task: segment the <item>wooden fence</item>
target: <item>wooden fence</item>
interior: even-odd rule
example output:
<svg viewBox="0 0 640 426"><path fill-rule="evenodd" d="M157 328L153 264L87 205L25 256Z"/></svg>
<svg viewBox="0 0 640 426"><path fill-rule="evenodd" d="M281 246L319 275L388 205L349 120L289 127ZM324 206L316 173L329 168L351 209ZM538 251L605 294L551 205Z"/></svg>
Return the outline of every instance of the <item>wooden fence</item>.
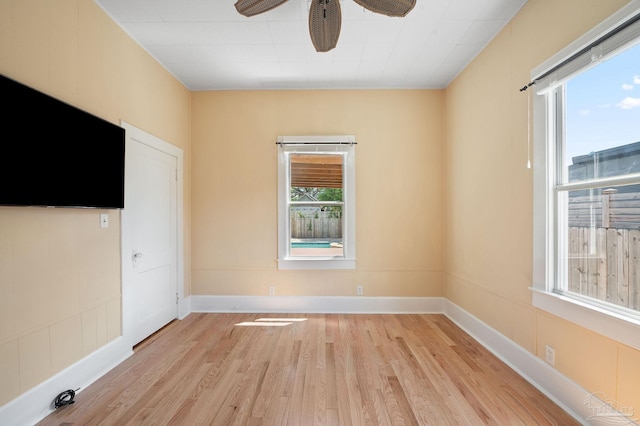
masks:
<svg viewBox="0 0 640 426"><path fill-rule="evenodd" d="M589 195L586 191L570 197L568 201L569 236L568 281L568 291L581 294L631 309L640 310L640 193L635 186L624 188L624 192L619 192L615 189L604 189L601 194Z"/></svg>
<svg viewBox="0 0 640 426"><path fill-rule="evenodd" d="M635 310L640 310L640 229L632 229L569 227L568 291L581 294Z"/></svg>
<svg viewBox="0 0 640 426"><path fill-rule="evenodd" d="M314 239L331 239L333 240L342 238L342 219L329 212L323 211L301 213L297 212L292 212L291 217L291 238Z"/></svg>
<svg viewBox="0 0 640 426"><path fill-rule="evenodd" d="M602 226L603 228L636 229L640 229L640 192L625 192L617 193L615 189L607 189L603 191L601 195L588 196L590 195L573 196L569 197L568 207L569 219L569 226L580 226L585 227L594 226Z"/></svg>

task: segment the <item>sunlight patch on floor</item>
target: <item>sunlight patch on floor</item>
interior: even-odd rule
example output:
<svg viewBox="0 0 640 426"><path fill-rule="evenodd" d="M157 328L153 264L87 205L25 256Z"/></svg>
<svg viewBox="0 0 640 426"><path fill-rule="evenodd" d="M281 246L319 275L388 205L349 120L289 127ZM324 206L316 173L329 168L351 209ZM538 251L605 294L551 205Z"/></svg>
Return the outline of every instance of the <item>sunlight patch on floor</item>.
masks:
<svg viewBox="0 0 640 426"><path fill-rule="evenodd" d="M268 322L273 322L271 321L280 322L300 322L305 321L308 319L306 318L260 318L255 320L255 321Z"/></svg>
<svg viewBox="0 0 640 426"><path fill-rule="evenodd" d="M235 324L237 326L285 326L293 324L292 322L243 322Z"/></svg>
<svg viewBox="0 0 640 426"><path fill-rule="evenodd" d="M278 327L290 325L294 322L299 322L308 320L305 318L260 318L253 321L242 322L234 325L239 326L278 326Z"/></svg>

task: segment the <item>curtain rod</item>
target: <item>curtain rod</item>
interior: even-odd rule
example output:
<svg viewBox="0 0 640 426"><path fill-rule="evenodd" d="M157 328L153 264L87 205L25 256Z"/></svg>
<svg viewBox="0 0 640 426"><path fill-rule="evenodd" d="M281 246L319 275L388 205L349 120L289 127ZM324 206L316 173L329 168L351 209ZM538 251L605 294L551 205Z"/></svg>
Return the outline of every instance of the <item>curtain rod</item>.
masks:
<svg viewBox="0 0 640 426"><path fill-rule="evenodd" d="M598 38L583 48L573 54L572 55L536 77L526 85L519 89L520 92L526 91L530 87L536 83L536 81L543 79L570 62L589 51L611 37L617 34L640 20L640 13L637 13L636 15L624 22L613 30Z"/></svg>
<svg viewBox="0 0 640 426"><path fill-rule="evenodd" d="M279 141L275 143L277 144L275 145L355 145L358 143L354 141L342 142L310 142L312 141L307 142L301 141L293 142L283 142Z"/></svg>
<svg viewBox="0 0 640 426"><path fill-rule="evenodd" d="M333 145L335 146L340 145L356 145L356 139L355 135L344 135L300 135L278 136L276 140L276 145L284 146L287 145Z"/></svg>

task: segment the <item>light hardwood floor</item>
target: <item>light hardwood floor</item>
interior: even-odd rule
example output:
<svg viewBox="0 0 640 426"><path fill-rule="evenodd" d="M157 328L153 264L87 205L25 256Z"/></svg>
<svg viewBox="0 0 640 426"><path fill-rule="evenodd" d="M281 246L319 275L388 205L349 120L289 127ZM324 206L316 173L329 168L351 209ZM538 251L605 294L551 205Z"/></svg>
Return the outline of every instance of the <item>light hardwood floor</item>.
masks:
<svg viewBox="0 0 640 426"><path fill-rule="evenodd" d="M578 425L575 420L444 316L420 314L378 315L312 314L308 315L240 314L191 314L185 319L173 322L136 347L134 355L77 395L74 404L60 408L43 420L39 425L279 425L554 425ZM238 323L276 317L301 318L306 320L285 325L239 326Z"/></svg>

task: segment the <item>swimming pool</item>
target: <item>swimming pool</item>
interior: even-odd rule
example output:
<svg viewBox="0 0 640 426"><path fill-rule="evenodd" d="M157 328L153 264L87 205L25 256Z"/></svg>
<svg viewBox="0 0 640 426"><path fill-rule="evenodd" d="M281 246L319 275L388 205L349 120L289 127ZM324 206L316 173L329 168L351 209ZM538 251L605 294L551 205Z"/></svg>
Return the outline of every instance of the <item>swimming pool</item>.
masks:
<svg viewBox="0 0 640 426"><path fill-rule="evenodd" d="M329 248L331 247L329 242L323 241L319 241L317 242L291 242L291 248Z"/></svg>

